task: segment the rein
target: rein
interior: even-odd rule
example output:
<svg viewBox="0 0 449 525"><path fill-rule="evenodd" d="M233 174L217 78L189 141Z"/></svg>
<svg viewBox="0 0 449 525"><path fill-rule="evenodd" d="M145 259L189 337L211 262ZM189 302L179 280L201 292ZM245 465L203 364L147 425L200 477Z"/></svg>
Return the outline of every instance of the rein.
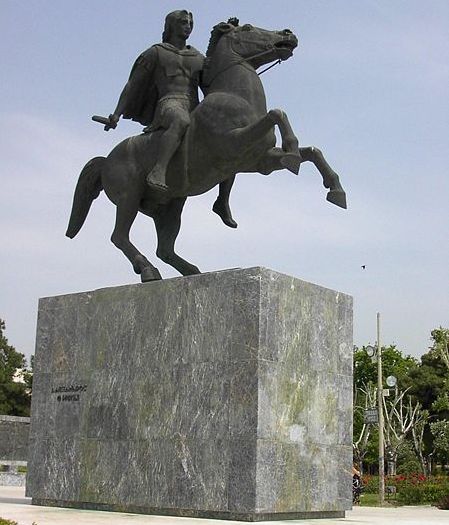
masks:
<svg viewBox="0 0 449 525"><path fill-rule="evenodd" d="M236 63L239 64L247 61L264 55L271 52L276 47L272 46L272 48L266 50L250 56L246 58L242 58L240 62ZM281 63L283 61L279 58L274 61L275 62L257 74L259 76L270 69L277 65Z"/></svg>
<svg viewBox="0 0 449 525"><path fill-rule="evenodd" d="M250 60L266 54L271 52L273 48L275 50L274 46L270 49L268 49L262 52L255 54L243 59L235 64L236 65L246 62ZM283 61L279 58L278 59L274 61L274 63L267 67L256 75L260 76L261 75L270 69L279 64Z"/></svg>
<svg viewBox="0 0 449 525"><path fill-rule="evenodd" d="M274 48L271 48L264 51L257 53L246 58L242 58L235 62L231 62L228 66L217 72L209 82L208 86L210 86L217 76L231 68L237 65L243 64L249 60L259 57L271 52ZM259 76L275 66L281 63L283 61L279 58L274 60L275 62L260 72L255 74Z"/></svg>
<svg viewBox="0 0 449 525"><path fill-rule="evenodd" d="M261 75L270 69L276 66L277 65L281 64L282 60L281 59L277 59L275 62L263 70L261 72L257 73L259 77Z"/></svg>

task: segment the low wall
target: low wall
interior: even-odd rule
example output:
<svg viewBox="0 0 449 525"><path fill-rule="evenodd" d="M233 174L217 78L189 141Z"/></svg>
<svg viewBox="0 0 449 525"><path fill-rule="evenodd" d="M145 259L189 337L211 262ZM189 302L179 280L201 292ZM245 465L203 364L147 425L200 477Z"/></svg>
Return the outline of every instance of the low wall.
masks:
<svg viewBox="0 0 449 525"><path fill-rule="evenodd" d="M0 415L0 485L9 485L20 486L25 485L26 474L23 472L19 472L19 467L26 467L28 458L28 450L30 421L30 417L23 417Z"/></svg>

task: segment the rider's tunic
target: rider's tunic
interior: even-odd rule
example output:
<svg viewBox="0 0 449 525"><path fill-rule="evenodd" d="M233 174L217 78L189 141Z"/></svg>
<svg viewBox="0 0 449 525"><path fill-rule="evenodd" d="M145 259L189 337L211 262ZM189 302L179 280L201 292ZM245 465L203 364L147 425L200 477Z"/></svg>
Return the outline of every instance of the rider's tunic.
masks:
<svg viewBox="0 0 449 525"><path fill-rule="evenodd" d="M189 114L199 102L198 95L198 89L200 81L200 73L203 66L204 56L193 47L187 45L186 49L180 50L168 43L154 45L140 55L133 66L126 89L123 117L132 119L146 126L151 130L168 127L169 123L175 118L180 118L189 123Z"/></svg>

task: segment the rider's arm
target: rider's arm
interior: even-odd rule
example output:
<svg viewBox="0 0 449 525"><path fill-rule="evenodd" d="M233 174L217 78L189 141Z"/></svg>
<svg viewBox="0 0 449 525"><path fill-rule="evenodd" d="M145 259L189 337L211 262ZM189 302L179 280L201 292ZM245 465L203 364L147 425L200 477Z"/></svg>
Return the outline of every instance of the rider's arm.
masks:
<svg viewBox="0 0 449 525"><path fill-rule="evenodd" d="M133 66L129 79L120 96L115 110L110 116L110 120L116 124L121 116L127 113L127 108L135 103L136 99L140 98L144 95L143 90L148 89L148 85L153 73L157 58L157 51L155 47L152 47L140 55Z"/></svg>

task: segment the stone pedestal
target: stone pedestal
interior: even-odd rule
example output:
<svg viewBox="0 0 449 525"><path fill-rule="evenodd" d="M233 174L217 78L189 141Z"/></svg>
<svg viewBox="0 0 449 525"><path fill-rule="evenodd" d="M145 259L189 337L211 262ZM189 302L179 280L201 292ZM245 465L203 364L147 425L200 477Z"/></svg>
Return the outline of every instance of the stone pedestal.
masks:
<svg viewBox="0 0 449 525"><path fill-rule="evenodd" d="M352 424L352 300L349 296L262 268L226 271L40 299L32 406L30 459L26 493L35 504L174 515L256 520L316 517L341 517L351 506Z"/></svg>

